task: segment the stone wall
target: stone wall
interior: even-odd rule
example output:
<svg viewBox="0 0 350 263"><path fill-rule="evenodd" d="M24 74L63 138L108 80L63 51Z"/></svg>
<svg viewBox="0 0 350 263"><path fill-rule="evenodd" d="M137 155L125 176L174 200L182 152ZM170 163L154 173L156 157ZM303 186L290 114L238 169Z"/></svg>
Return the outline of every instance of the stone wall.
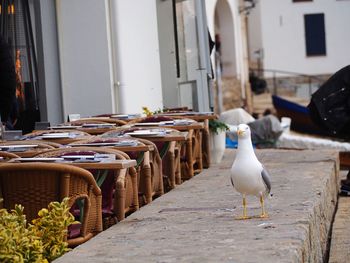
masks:
<svg viewBox="0 0 350 263"><path fill-rule="evenodd" d="M240 82L238 79L234 78L230 78L224 77L226 78L222 78L222 83L223 103L223 111L229 110L230 109L242 107L244 105L244 101L242 99L241 89ZM216 93L217 95L217 86L215 81L215 92L214 101L217 102ZM215 103L215 109L217 109L217 103Z"/></svg>
<svg viewBox="0 0 350 263"><path fill-rule="evenodd" d="M232 188L230 181L230 168L235 156L235 150L226 150L224 158L222 162L209 168L160 197L122 221L55 261L64 263L115 262L226 262L245 263L249 262L304 263L323 263L327 255L328 238L336 205L339 186L339 153L334 151L314 151L280 150L257 150L257 156L269 171L271 177L273 197L266 201L266 208L269 215L268 219L259 219L260 209L259 199L251 196L247 197L248 215L253 216L251 220L235 220L242 212L242 199L240 194Z"/></svg>

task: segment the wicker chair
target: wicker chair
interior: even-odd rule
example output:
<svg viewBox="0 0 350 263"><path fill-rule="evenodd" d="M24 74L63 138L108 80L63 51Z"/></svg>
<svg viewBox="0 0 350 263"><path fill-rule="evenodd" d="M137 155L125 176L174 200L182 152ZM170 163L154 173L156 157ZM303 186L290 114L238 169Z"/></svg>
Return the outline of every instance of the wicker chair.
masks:
<svg viewBox="0 0 350 263"><path fill-rule="evenodd" d="M101 186L103 198L103 215L106 220L112 221L115 216L119 222L124 219L126 214L129 214L139 209L138 201L137 180L137 172L133 166L126 171L110 171ZM36 155L35 157L58 157L75 154L83 155L85 154L89 155L98 153L103 154L114 154L117 159L130 159L128 155L123 152L114 149L98 147L73 147L71 148L65 148L49 150ZM96 174L97 170L93 170L92 173ZM111 223L107 223L108 227Z"/></svg>
<svg viewBox="0 0 350 263"><path fill-rule="evenodd" d="M65 146L63 145L62 144L49 141L46 141L44 142L40 140L30 140L30 142L35 144L40 143L46 143L44 144L49 145L53 147L54 148L61 148ZM20 141L22 142L26 144L27 144L28 140L26 141Z"/></svg>
<svg viewBox="0 0 350 263"><path fill-rule="evenodd" d="M123 120L116 119L107 117L92 117L88 118L82 118L74 122L78 122L91 123L92 121L96 121L106 123L111 123L116 125L117 126L122 126L126 124L127 124L127 122Z"/></svg>
<svg viewBox="0 0 350 263"><path fill-rule="evenodd" d="M7 152L1 151L0 152L0 163L6 162L10 160L15 158L19 158L19 156L15 154ZM2 191L2 187L0 184L0 209L4 208L3 207L3 200Z"/></svg>
<svg viewBox="0 0 350 263"><path fill-rule="evenodd" d="M116 114L112 113L106 113L104 114L100 114L92 116L92 118L102 118L100 117L105 118L109 118L114 115Z"/></svg>
<svg viewBox="0 0 350 263"><path fill-rule="evenodd" d="M30 133L24 135L25 140L39 140L44 142L44 140L41 140L40 135L51 133L49 134L56 133L68 133L74 135L74 138L51 138L45 139L45 142L52 142L58 144L64 145L86 138L90 137L92 136L88 133L83 131L78 130L66 129L62 129L58 130L46 130L34 131Z"/></svg>
<svg viewBox="0 0 350 263"><path fill-rule="evenodd" d="M209 119L205 119L203 122L204 127L200 131L195 129L193 139L194 143L197 143L199 140L199 136L201 136L201 153L202 157L200 160L197 155L198 151L193 153L196 159L194 169L194 173L198 173L202 171L203 168L209 168L210 166L209 132ZM192 120L198 121L196 117L192 115L191 117L190 113L191 111L182 110L178 110L176 111L171 110L166 112L162 113L161 117L167 117L167 113L173 114L171 116L171 118L175 120L179 120L183 119ZM192 149L195 151L199 148L199 144ZM181 116L180 114L185 112L186 113L188 113L184 116ZM177 113L179 113L179 116L173 115Z"/></svg>
<svg viewBox="0 0 350 263"><path fill-rule="evenodd" d="M1 151L0 152L0 157L2 157L2 161L6 161L5 162L11 159L15 158L19 158L21 156L15 155L17 154Z"/></svg>
<svg viewBox="0 0 350 263"><path fill-rule="evenodd" d="M145 139L139 138L138 140L146 145L152 145L154 150L149 154L149 162L150 172L144 169L140 171L140 186L139 190L143 193L151 193L151 196L148 194L145 195L146 199L146 203L149 203L153 198L158 197L164 194L163 171L162 167L163 167L161 158L156 145L150 141ZM146 179L148 174L150 174L150 180Z"/></svg>
<svg viewBox="0 0 350 263"><path fill-rule="evenodd" d="M84 169L64 164L57 164L36 162L34 163L14 163L2 164L0 167L0 182L2 187L4 202L4 208L9 209L13 209L16 203L24 206L26 215L29 222L36 217L39 210L48 206L51 201L60 201L65 197L69 197L71 206L79 199L85 199L84 213L78 237L68 238L69 246L73 247L86 241L96 234L102 231L102 215L101 211L102 199L101 190L97 185L91 173Z"/></svg>
<svg viewBox="0 0 350 263"><path fill-rule="evenodd" d="M77 127L77 130L85 132L91 135L98 135L108 131L116 129L116 126L114 126L115 123L117 126L126 124L125 123L121 124L113 122L108 122L101 120L97 118L92 119L88 118L84 119L80 119L75 121L70 122L66 122L65 125L80 126L82 126L86 124L103 124L111 126L109 127Z"/></svg>
<svg viewBox="0 0 350 263"><path fill-rule="evenodd" d="M168 108L163 109L166 110L163 112L167 113L168 112L173 113L184 112L188 112L193 110L191 109L190 109L186 106L182 107L178 107Z"/></svg>
<svg viewBox="0 0 350 263"><path fill-rule="evenodd" d="M25 139L32 139L38 136L40 136L44 134L51 133L61 133L63 132L74 133L74 135L81 136L89 136L91 135L85 132L69 129L60 129L58 130L46 130L34 131L30 133L25 134Z"/></svg>
<svg viewBox="0 0 350 263"><path fill-rule="evenodd" d="M182 179L185 180L192 178L195 174L199 173L203 170L202 157L202 134L200 130L190 130L189 133L188 138L185 145L181 150L180 158L181 160L181 171Z"/></svg>
<svg viewBox="0 0 350 263"><path fill-rule="evenodd" d="M153 196L157 196L162 195L164 191L159 189L158 185L160 184L157 180L161 177L161 173L159 171L160 167L153 164L154 156L155 158L158 156L156 146L150 142L146 140L138 139L134 138L130 138L127 140L137 141L138 145L151 145L154 151L137 152L133 151L131 146L129 150L122 149L131 159L137 160L137 168L136 166L138 177L139 205L139 207L152 201ZM127 138L119 137L114 137L115 133L111 131L104 134L88 139L69 144L71 146L89 143L90 144L96 143L125 141ZM161 163L160 157L155 163ZM109 148L114 149L113 145L108 147ZM152 174L156 174L156 176L152 176Z"/></svg>
<svg viewBox="0 0 350 263"><path fill-rule="evenodd" d="M190 130L188 137L184 145L174 142L170 144L167 153L161 156L163 161L163 172L165 176L164 182L166 182L165 189L169 190L170 189L174 188L176 184L181 184L182 181L189 179L194 176L195 172L198 173L202 170L201 159L201 154L202 154L200 145L201 139L201 132L198 130ZM153 116L149 117L139 118L128 122L131 124L146 122L155 122L168 121L178 119L183 119L183 117L154 116Z"/></svg>
<svg viewBox="0 0 350 263"><path fill-rule="evenodd" d="M140 117L142 115L140 114L126 114L114 113L110 113L108 114L101 114L90 117L92 118L103 119L107 118L110 121L115 121L115 120L120 123L122 123L119 121L125 122L126 124L131 121L135 119ZM118 126L125 125L123 124L119 125L116 126ZM106 122L108 122L107 119ZM105 121L104 119L103 121Z"/></svg>
<svg viewBox="0 0 350 263"><path fill-rule="evenodd" d="M50 142L44 142L36 140L29 140L25 141L14 141L2 142L1 141L0 146L20 145L38 145L34 148L29 148L28 150L24 151L16 152L16 156L17 155L20 157L32 157L42 151L55 148L62 147L62 145L56 143Z"/></svg>
<svg viewBox="0 0 350 263"><path fill-rule="evenodd" d="M149 162L149 168L142 169L139 174L139 195L143 198L140 198L140 205L146 204L150 202L155 198L164 194L163 174L162 169L162 160L159 153L158 146L149 140L138 138L137 140L147 145L153 146L154 150L149 153L149 160L146 161ZM120 127L115 131L109 131L99 136L102 138L113 138L118 137L131 130L127 128Z"/></svg>

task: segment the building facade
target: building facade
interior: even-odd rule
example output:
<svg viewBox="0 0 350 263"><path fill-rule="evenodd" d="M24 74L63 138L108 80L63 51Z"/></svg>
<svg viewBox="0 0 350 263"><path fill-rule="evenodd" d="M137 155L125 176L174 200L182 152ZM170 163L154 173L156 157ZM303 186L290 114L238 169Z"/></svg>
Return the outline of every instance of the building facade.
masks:
<svg viewBox="0 0 350 263"><path fill-rule="evenodd" d="M265 76L271 76L270 70L277 70L304 74L315 75L331 74L343 67L349 64L350 58L349 43L350 45L350 32L346 27L350 22L350 1L345 0L260 0L252 11L248 18L249 30L249 56L254 65L259 64L266 72Z"/></svg>
<svg viewBox="0 0 350 263"><path fill-rule="evenodd" d="M248 60L247 37L246 19L249 13L247 11L250 6L245 0L206 0L208 25L211 35L215 36L217 54L216 58L212 57L217 75L217 85L218 89L217 93L219 109L222 102L222 109L225 110L244 106L248 111L252 110L249 79L249 65ZM222 82L222 87L219 86ZM223 98L220 99L221 94Z"/></svg>
<svg viewBox="0 0 350 263"><path fill-rule="evenodd" d="M68 114L76 113L87 116L109 113L139 113L144 105L153 110L169 107L186 106L195 110L210 111L213 105L210 101L210 90L213 77L210 59L210 50L205 7L205 1L197 0L39 0L24 0L29 6L37 65L37 99L40 111L41 119L56 123L63 122ZM16 12L23 0L12 0ZM10 1L1 1L5 9Z"/></svg>

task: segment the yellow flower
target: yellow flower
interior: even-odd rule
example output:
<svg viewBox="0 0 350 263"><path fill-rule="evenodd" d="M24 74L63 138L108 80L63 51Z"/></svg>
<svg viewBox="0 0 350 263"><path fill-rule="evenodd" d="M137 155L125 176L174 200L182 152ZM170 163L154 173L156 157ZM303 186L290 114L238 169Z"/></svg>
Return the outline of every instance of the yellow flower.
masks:
<svg viewBox="0 0 350 263"><path fill-rule="evenodd" d="M154 114L147 108L149 107L142 107L143 112L146 116L150 116Z"/></svg>
<svg viewBox="0 0 350 263"><path fill-rule="evenodd" d="M42 217L48 214L48 209L44 208L42 209L38 212L38 216Z"/></svg>

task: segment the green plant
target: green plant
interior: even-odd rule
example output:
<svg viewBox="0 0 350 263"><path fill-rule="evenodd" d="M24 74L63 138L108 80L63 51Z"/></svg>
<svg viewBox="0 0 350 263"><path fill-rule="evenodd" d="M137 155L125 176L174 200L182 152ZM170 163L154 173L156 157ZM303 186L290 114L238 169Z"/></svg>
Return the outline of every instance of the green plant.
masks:
<svg viewBox="0 0 350 263"><path fill-rule="evenodd" d="M38 236L34 234L34 229L32 225L26 226L26 218L23 212L24 207L20 205L16 205L14 210L11 210L11 213L8 213L6 209L0 209L0 262L46 262L43 257L43 246L42 242Z"/></svg>
<svg viewBox="0 0 350 263"><path fill-rule="evenodd" d="M143 113L144 114L149 117L150 116L164 112L163 111L163 110L159 108L156 110L152 112L153 111L150 111L148 107L142 107Z"/></svg>
<svg viewBox="0 0 350 263"><path fill-rule="evenodd" d="M229 130L229 127L223 122L215 119L211 119L210 121L209 119L209 130L215 133L216 134L218 134L219 131L225 131Z"/></svg>
<svg viewBox="0 0 350 263"><path fill-rule="evenodd" d="M24 208L20 205L15 205L15 208L9 212L5 209L0 209L0 262L36 262L49 262L59 257L69 250L66 240L67 230L68 226L74 222L74 217L69 211L68 198L65 198L61 203L57 202L51 202L47 208L40 210L38 214L39 218L33 220L31 224L27 224L26 216L23 213Z"/></svg>
<svg viewBox="0 0 350 263"><path fill-rule="evenodd" d="M144 114L147 116L152 116L153 115L152 111L149 110L148 107L142 107L143 113Z"/></svg>

